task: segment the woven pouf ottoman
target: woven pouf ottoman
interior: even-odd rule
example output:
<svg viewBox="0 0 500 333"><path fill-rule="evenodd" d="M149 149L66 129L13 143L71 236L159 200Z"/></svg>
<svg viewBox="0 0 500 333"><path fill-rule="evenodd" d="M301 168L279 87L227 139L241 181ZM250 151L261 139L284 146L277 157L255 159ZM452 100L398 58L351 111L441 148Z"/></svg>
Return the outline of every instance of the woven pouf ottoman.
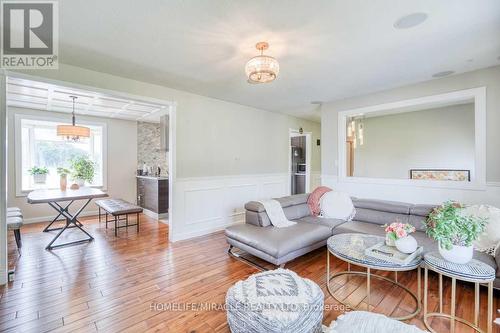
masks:
<svg viewBox="0 0 500 333"><path fill-rule="evenodd" d="M324 294L318 285L310 280L302 278L292 271L284 269L277 269L272 271L268 271L255 274L243 281L238 282L228 290L226 297L227 319L232 333L312 333L321 332L322 328Z"/></svg>

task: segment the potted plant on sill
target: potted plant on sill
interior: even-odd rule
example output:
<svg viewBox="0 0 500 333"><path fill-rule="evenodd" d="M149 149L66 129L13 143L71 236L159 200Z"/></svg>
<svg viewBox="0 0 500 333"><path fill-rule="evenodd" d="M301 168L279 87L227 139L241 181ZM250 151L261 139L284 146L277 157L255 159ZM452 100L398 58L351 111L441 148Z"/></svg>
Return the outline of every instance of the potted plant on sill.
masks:
<svg viewBox="0 0 500 333"><path fill-rule="evenodd" d="M29 174L33 176L34 183L37 184L45 184L49 170L45 167L39 167L35 166L28 170Z"/></svg>
<svg viewBox="0 0 500 333"><path fill-rule="evenodd" d="M463 205L457 202L449 201L432 210L425 222L427 235L435 240L439 242L439 252L444 259L451 262L459 264L464 264L470 261L473 256L473 247L472 242L478 239L480 235L484 230L487 223L486 219L470 215L464 214Z"/></svg>
<svg viewBox="0 0 500 333"><path fill-rule="evenodd" d="M66 191L67 187L67 176L72 172L68 169L60 167L59 167L57 169L57 173L59 174L60 178L60 187L61 191Z"/></svg>
<svg viewBox="0 0 500 333"><path fill-rule="evenodd" d="M71 162L71 170L72 168L71 176L72 180L80 187L84 186L86 182L92 183L95 173L95 168L94 164L91 160L86 157L81 156L74 158Z"/></svg>

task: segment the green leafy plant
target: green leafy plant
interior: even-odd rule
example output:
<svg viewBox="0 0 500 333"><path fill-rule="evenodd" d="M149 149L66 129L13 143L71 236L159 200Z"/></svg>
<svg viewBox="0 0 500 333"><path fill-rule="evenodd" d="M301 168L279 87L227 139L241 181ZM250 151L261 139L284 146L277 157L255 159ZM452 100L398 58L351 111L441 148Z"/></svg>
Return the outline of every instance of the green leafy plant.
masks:
<svg viewBox="0 0 500 333"><path fill-rule="evenodd" d="M58 167L57 169L57 173L61 176L66 176L70 174L71 174L71 170L67 169L68 168Z"/></svg>
<svg viewBox="0 0 500 333"><path fill-rule="evenodd" d="M46 167L39 167L35 166L28 170L28 173L31 175L46 175L50 172L49 171Z"/></svg>
<svg viewBox="0 0 500 333"><path fill-rule="evenodd" d="M84 180L90 183L93 181L95 173L95 164L91 160L86 157L79 156L71 160L71 170L72 168L71 176L73 180L80 179Z"/></svg>
<svg viewBox="0 0 500 333"><path fill-rule="evenodd" d="M437 241L438 241L441 247L447 250L451 250L453 245L464 246L471 246L473 241L477 240L479 236L484 230L487 223L486 219L477 217L472 215L466 215L463 210L463 205L457 202L452 201L448 201L432 210L425 222L427 235Z"/></svg>

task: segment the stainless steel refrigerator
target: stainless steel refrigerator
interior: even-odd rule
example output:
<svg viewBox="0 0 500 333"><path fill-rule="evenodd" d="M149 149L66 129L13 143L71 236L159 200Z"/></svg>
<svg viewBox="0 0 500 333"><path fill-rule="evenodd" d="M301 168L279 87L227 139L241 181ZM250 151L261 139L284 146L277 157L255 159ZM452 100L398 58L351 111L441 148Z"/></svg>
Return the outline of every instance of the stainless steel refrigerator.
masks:
<svg viewBox="0 0 500 333"><path fill-rule="evenodd" d="M306 178L305 169L305 160L304 147L300 146L303 140L293 140L304 138L302 137L292 137L291 158L291 195L296 194L305 193L305 176Z"/></svg>

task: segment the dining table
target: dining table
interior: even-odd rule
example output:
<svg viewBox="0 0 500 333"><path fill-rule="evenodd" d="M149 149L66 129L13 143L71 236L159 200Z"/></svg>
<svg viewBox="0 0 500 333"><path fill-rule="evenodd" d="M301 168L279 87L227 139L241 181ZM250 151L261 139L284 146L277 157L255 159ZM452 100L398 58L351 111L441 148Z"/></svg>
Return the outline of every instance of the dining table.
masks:
<svg viewBox="0 0 500 333"><path fill-rule="evenodd" d="M83 229L83 225L77 218L93 199L108 197L108 194L99 189L90 187L81 187L78 189L69 189L65 190L55 189L40 189L31 191L27 197L28 204L47 204L54 209L59 214L44 228L43 232L59 231L46 247L48 251L56 248L93 241L94 239L88 232ZM85 234L86 238L59 244L53 245L60 236L67 230L77 228ZM83 205L72 214L68 208L76 201L84 201ZM61 227L51 227L55 222L59 220L61 216L65 219L65 224Z"/></svg>

